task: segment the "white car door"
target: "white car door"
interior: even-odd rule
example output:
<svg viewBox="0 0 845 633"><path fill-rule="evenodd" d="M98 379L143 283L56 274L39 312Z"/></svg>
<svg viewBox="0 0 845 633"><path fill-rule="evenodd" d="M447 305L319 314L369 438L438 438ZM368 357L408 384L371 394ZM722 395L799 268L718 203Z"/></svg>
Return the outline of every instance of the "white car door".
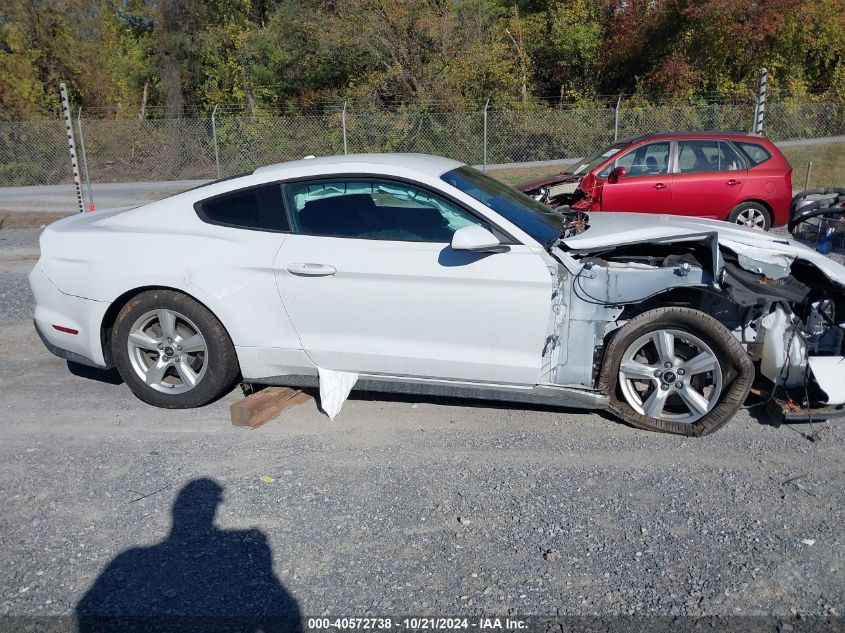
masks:
<svg viewBox="0 0 845 633"><path fill-rule="evenodd" d="M549 315L552 278L541 257L520 243L501 253L476 253L452 250L449 245L454 230L472 224L487 225L486 221L441 196L414 185L375 178L349 178L286 184L285 190L294 230L279 250L274 264L279 291L305 351L319 367L362 373L500 383L535 384L538 380Z"/></svg>

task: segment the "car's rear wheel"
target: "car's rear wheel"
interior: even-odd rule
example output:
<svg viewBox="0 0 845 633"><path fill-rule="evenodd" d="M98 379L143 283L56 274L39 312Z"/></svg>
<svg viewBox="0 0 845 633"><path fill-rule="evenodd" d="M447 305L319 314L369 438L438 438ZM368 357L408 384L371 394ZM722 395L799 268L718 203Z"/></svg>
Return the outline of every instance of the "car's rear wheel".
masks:
<svg viewBox="0 0 845 633"><path fill-rule="evenodd" d="M725 425L741 407L750 389L753 377L753 366L745 350L723 325L708 315L688 308L672 307L648 311L631 320L616 333L607 348L599 382L610 398L610 408L625 421L638 428L690 436L699 436L711 433Z"/></svg>
<svg viewBox="0 0 845 633"><path fill-rule="evenodd" d="M182 293L168 290L151 290L135 296L119 312L112 331L111 346L117 368L124 380L136 396L147 403L166 408L187 408L201 406L219 397L231 388L238 374L238 366L233 345L224 327L206 307Z"/></svg>
<svg viewBox="0 0 845 633"><path fill-rule="evenodd" d="M762 230L768 230L772 225L772 218L768 209L762 204L755 202L745 202L736 206L729 215L728 222Z"/></svg>

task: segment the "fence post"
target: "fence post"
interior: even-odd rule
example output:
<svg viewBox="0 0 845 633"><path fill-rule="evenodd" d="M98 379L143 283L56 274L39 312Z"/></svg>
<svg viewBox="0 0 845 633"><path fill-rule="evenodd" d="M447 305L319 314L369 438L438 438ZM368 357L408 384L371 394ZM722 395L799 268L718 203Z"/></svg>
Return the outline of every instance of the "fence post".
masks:
<svg viewBox="0 0 845 633"><path fill-rule="evenodd" d="M218 143L216 125L216 113L218 109L218 105L215 105L212 112L211 118L214 149L216 169L217 179L221 179L221 174Z"/></svg>
<svg viewBox="0 0 845 633"><path fill-rule="evenodd" d="M766 103L767 83L768 70L765 68L761 68L758 83L758 93L756 99L754 121L753 132L757 134L762 134Z"/></svg>
<svg viewBox="0 0 845 633"><path fill-rule="evenodd" d="M87 154L85 146L81 115L82 113L82 107L80 106L78 110L77 125L79 131L80 147L82 155L82 161L84 172L88 197L88 204L87 211L95 211L89 168L88 167Z"/></svg>
<svg viewBox="0 0 845 633"><path fill-rule="evenodd" d="M621 105L622 94L620 92L614 111L614 142L618 141L619 116L620 105Z"/></svg>
<svg viewBox="0 0 845 633"><path fill-rule="evenodd" d="M344 155L348 154L347 135L347 123L346 119L347 103L345 100L343 104L342 115L342 123L343 145Z"/></svg>
<svg viewBox="0 0 845 633"><path fill-rule="evenodd" d="M71 114L66 85L65 83L59 83L62 106L65 120L68 145L78 202L80 213L84 212L85 209L83 200L76 148L74 140Z"/></svg>
<svg viewBox="0 0 845 633"><path fill-rule="evenodd" d="M484 105L483 118L483 158L482 171L486 172L487 159L488 129L488 115L489 99L488 97Z"/></svg>

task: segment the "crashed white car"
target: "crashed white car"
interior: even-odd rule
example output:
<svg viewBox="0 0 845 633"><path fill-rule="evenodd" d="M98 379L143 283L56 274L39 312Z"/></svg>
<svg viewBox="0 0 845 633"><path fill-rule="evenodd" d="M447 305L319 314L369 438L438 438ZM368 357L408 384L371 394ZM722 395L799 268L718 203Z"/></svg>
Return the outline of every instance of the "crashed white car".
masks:
<svg viewBox="0 0 845 633"><path fill-rule="evenodd" d="M31 275L37 329L48 348L62 358L99 367L115 367L138 398L163 408L197 407L220 397L237 382L312 387L347 394L349 388L500 400L609 410L636 427L686 435L703 435L722 427L742 405L756 376L798 398L805 407L835 407L845 401L842 325L845 314L845 267L788 239L715 221L652 215L598 213L568 218L460 162L431 156L382 154L340 156L283 163L210 184L129 211L78 215L50 225L41 236L41 258Z"/></svg>

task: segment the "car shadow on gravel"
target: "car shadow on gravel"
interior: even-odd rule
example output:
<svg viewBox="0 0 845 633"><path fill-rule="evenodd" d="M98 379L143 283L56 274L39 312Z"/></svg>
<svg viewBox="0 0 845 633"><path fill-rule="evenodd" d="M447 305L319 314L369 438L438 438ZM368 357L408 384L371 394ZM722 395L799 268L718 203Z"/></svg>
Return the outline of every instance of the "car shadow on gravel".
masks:
<svg viewBox="0 0 845 633"><path fill-rule="evenodd" d="M115 368L109 369L102 369L88 366L71 361L67 361L67 366L70 373L76 376L112 385L120 385L124 382L119 373Z"/></svg>
<svg viewBox="0 0 845 633"><path fill-rule="evenodd" d="M353 390L349 396L349 400L396 402L415 404L423 403L454 407L485 408L500 410L519 410L591 415L597 415L618 423L623 423L611 414L601 409L586 409L560 405L531 403L469 398L454 396L438 396L422 394L409 394L386 392L375 392L363 390Z"/></svg>
<svg viewBox="0 0 845 633"><path fill-rule="evenodd" d="M259 530L221 530L214 525L215 512L222 499L223 488L212 479L202 478L187 483L179 493L172 509L173 523L169 535L157 545L130 549L120 554L109 563L78 603L76 609L79 633L168 631L173 633L192 632L214 633L218 631L245 633L260 631L267 633L301 631L301 616L297 602L278 580L272 569L272 554L266 535Z"/></svg>
<svg viewBox="0 0 845 633"><path fill-rule="evenodd" d="M445 406L500 409L505 410L516 409L554 411L577 410L551 405L490 400L454 396L439 396L423 394L410 394L361 390L352 390L348 396L348 400L357 400L381 402L391 402L415 404L427 403Z"/></svg>

